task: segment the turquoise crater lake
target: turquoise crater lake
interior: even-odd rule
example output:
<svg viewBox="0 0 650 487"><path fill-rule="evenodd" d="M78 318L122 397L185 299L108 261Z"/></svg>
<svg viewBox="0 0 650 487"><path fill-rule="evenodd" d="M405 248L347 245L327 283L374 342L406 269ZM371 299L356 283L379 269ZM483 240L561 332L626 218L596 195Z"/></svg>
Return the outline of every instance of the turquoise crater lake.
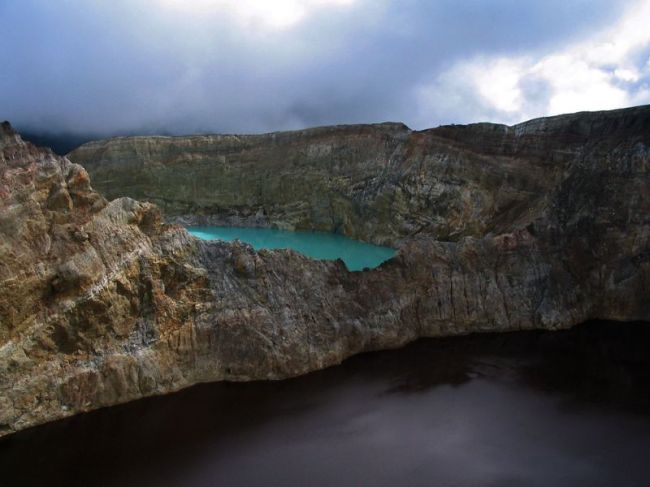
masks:
<svg viewBox="0 0 650 487"><path fill-rule="evenodd" d="M192 235L205 240L218 240L231 241L238 240L252 245L255 250L266 249L278 249L289 248L315 259L328 260L342 259L350 271L357 271L366 268L374 268L395 255L395 249L383 246L379 246L351 239L340 235L320 232L298 231L291 231L263 228L247 228L212 226L196 226L186 228Z"/></svg>

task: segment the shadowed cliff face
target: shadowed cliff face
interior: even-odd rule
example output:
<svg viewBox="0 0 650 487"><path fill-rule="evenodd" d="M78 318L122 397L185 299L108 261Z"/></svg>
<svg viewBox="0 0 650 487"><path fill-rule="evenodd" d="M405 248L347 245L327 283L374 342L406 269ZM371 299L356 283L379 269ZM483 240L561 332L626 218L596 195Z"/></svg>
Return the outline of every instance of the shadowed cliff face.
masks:
<svg viewBox="0 0 650 487"><path fill-rule="evenodd" d="M551 202L549 198L563 198L577 190L592 199L601 189L619 191L619 185L646 169L650 108L644 107L619 111L578 114L535 120L513 127L489 124L446 126L415 133L402 124L333 127L255 136L131 137L88 143L69 154L70 160L85 165L98 189L109 198L128 196L157 203L169 219L193 223L268 226L292 229L311 229L336 232L381 244L397 244L417 234L432 236L439 240L456 241L466 236L481 237L488 233L503 233L532 222L544 215L559 218L560 214L547 215L549 205L564 205L566 201ZM591 184L594 188L573 188L579 184ZM579 180L568 179L568 171Z"/></svg>
<svg viewBox="0 0 650 487"><path fill-rule="evenodd" d="M203 381L285 378L332 365L355 353L400 346L416 338L486 331L565 328L589 319L649 320L650 220L650 107L556 117L510 127L485 124L443 127L416 133L399 124L326 128L259 136L141 137L90 143L69 156L85 166L111 203L94 191L83 167L23 142L7 125L2 126L0 146L0 435L82 411L172 391ZM129 198L147 199L161 204L171 218L338 231L373 241L400 244L398 255L375 270L349 273L341 261L314 261L288 250L255 252L244 244L198 241L177 225L163 223L158 207Z"/></svg>

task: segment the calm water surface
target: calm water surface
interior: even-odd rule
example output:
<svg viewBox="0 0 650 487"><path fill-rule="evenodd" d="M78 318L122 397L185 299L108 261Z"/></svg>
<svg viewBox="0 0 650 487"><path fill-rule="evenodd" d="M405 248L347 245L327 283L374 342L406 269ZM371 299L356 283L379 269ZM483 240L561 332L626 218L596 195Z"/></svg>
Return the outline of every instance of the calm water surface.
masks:
<svg viewBox="0 0 650 487"><path fill-rule="evenodd" d="M419 341L403 349L354 357L340 366L288 381L201 385L175 394L102 410L33 429L0 440L0 484L4 486L42 485L91 486L488 486L650 486L648 463L650 456L650 324L591 323L567 332L549 333L532 332Z"/></svg>
<svg viewBox="0 0 650 487"><path fill-rule="evenodd" d="M290 231L262 228L247 228L207 226L187 228L190 233L202 239L218 239L228 241L240 240L250 244L255 249L273 249L290 248L312 258L332 260L340 258L344 261L349 270L354 271L376 267L396 254L395 250L388 247L374 245L331 233L296 231Z"/></svg>

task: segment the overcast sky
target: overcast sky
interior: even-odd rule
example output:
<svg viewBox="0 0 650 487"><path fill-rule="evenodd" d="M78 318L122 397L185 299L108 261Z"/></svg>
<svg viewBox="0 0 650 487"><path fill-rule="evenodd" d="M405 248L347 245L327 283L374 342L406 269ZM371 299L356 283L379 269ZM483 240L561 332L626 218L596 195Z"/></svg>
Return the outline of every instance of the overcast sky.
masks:
<svg viewBox="0 0 650 487"><path fill-rule="evenodd" d="M607 109L650 103L650 0L120 0L0 0L0 119L7 119L22 130L110 135L116 133L261 132L340 123L403 121L416 130L441 124L483 121L514 123L539 116L583 110Z"/></svg>

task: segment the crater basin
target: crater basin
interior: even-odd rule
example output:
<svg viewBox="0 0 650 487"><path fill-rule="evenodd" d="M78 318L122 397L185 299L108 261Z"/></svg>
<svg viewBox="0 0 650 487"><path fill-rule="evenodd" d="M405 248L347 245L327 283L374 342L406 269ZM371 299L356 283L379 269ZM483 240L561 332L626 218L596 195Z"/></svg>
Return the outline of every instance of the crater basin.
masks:
<svg viewBox="0 0 650 487"><path fill-rule="evenodd" d="M266 249L278 249L289 248L315 259L328 260L342 259L350 271L358 271L367 268L374 268L395 255L396 250L389 247L375 245L349 238L341 235L329 233L305 231L291 231L263 228L250 228L215 226L194 226L186 228L192 235L205 240L218 240L231 241L238 240L252 245L255 250Z"/></svg>

